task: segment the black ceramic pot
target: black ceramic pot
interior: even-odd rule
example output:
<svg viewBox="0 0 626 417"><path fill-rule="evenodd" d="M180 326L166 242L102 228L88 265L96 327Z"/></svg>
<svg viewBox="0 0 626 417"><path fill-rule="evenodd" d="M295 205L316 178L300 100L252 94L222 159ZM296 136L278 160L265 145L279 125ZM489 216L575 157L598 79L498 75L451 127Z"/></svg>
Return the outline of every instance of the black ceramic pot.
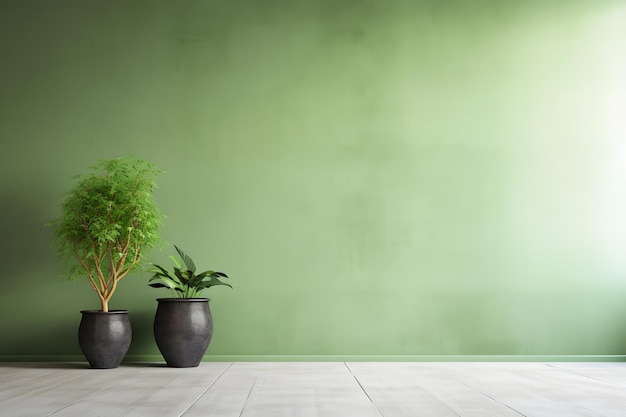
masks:
<svg viewBox="0 0 626 417"><path fill-rule="evenodd" d="M154 322L154 334L157 345L167 364L172 367L197 367L202 359L209 345L213 331L213 323L208 298L194 298L188 299L164 298L159 300Z"/></svg>
<svg viewBox="0 0 626 417"><path fill-rule="evenodd" d="M109 369L118 367L129 349L132 337L132 330L127 310L116 310L105 312L94 310L83 310L82 317L79 328L78 336L80 348L92 368L103 369Z"/></svg>

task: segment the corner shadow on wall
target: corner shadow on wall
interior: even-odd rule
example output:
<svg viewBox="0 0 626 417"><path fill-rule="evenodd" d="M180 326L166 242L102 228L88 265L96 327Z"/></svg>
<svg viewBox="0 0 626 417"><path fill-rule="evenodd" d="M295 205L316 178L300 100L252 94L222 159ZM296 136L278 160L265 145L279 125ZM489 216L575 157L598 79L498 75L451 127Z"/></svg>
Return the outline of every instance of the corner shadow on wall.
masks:
<svg viewBox="0 0 626 417"><path fill-rule="evenodd" d="M10 289L22 282L19 278L25 274L26 266L36 268L37 264L44 265L52 260L54 252L51 248L51 230L44 225L51 220L46 218L48 211L41 209L41 202L35 202L21 195L3 195L0 199L0 235L2 239L0 243L0 249L3 259L3 271L0 275L0 281L6 294L7 285ZM36 190L30 190L33 195L42 195Z"/></svg>
<svg viewBox="0 0 626 417"><path fill-rule="evenodd" d="M79 369L88 367L87 362L73 361L65 361L61 362L56 359L65 356L75 358L81 356L77 334L78 328L76 323L61 323L54 325L47 323L44 328L39 326L34 332L28 333L22 332L18 335L14 335L5 342L3 347L4 355L7 361L2 363L3 367L45 368L64 369ZM71 347L72 352L68 351Z"/></svg>
<svg viewBox="0 0 626 417"><path fill-rule="evenodd" d="M5 193L0 195L0 228L2 261L0 304L16 315L10 319L5 317L4 324L0 326L2 333L1 354L8 361L30 358L58 356L64 345L70 345L66 338L71 337L72 341L76 340L77 327L72 323L56 323L46 318L46 308L54 307L54 302L46 298L49 287L49 277L41 273L53 264L54 252L51 248L51 230L46 230L45 223L50 221L46 201L47 192L34 189L26 189L18 193ZM80 367L82 364L63 364L59 363L59 367ZM25 364L13 364L9 366L30 366ZM36 322L40 313L42 324ZM29 311L26 315L20 309ZM8 362L4 362L2 366L7 366Z"/></svg>
<svg viewBox="0 0 626 417"><path fill-rule="evenodd" d="M89 369L89 365L87 362L83 363L79 362L6 362L1 364L1 368L8 368L31 369Z"/></svg>
<svg viewBox="0 0 626 417"><path fill-rule="evenodd" d="M5 360L0 363L0 367L24 368L31 369L90 369L89 364L83 356L78 343L78 332L79 322L60 323L55 326L46 323L45 330L38 328L36 332L25 335L18 335L5 342L3 347ZM144 352L153 346L151 329L141 324L150 318L147 312L131 319L131 323L133 331L131 346L127 355L131 355L133 351ZM139 367L158 366L158 363L134 362L124 360L120 367Z"/></svg>

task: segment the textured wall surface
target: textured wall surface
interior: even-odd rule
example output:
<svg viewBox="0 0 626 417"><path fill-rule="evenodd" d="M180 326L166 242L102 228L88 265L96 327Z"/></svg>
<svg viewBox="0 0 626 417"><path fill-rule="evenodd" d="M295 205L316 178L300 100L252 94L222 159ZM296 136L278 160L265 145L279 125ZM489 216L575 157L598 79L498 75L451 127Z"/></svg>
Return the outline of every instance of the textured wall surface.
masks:
<svg viewBox="0 0 626 417"><path fill-rule="evenodd" d="M97 308L98 300L85 281L65 282L56 277L60 267L50 246L51 231L42 225L57 215L61 197L72 187L72 177L99 159L136 154L167 171L158 178L157 198L166 216L162 238L183 247L201 267L229 272L235 289L210 289L216 331L208 355L614 355L626 352L626 6L620 1L350 1L346 0L254 1L60 1L4 1L0 7L0 160L0 223L3 272L0 276L0 355L79 355L76 334L81 309ZM168 294L145 286L149 275L138 273L123 280L110 306L130 310L134 328L133 355L158 355L151 328L157 298ZM152 260L167 263L170 248L150 254Z"/></svg>

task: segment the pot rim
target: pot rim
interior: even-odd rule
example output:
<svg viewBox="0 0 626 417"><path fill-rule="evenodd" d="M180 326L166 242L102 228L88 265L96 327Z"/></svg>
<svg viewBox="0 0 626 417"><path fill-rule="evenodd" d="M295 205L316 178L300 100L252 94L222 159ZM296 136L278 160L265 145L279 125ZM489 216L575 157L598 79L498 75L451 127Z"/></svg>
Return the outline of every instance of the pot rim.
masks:
<svg viewBox="0 0 626 417"><path fill-rule="evenodd" d="M130 311L126 310L109 310L108 312L104 312L101 310L81 310L80 312L83 314L106 314L104 315L112 314L126 314Z"/></svg>
<svg viewBox="0 0 626 417"><path fill-rule="evenodd" d="M159 298L158 297L157 302L181 302L185 303L190 302L205 302L210 301L210 298Z"/></svg>

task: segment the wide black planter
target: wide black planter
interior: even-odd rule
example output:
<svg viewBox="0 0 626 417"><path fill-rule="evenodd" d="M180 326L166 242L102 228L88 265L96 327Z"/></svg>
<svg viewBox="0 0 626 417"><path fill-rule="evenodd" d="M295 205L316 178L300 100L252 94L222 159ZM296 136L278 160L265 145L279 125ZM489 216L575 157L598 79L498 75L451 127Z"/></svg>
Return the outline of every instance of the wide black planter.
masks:
<svg viewBox="0 0 626 417"><path fill-rule="evenodd" d="M213 331L213 324L212 317L209 307L209 298L178 299L174 298L157 299L158 305L154 322L154 336L158 347L166 362L169 366L182 368L189 367L197 367L201 361L209 345Z"/></svg>
<svg viewBox="0 0 626 417"><path fill-rule="evenodd" d="M92 368L103 369L109 369L118 367L126 354L130 346L132 337L132 330L127 310L116 310L105 312L94 310L85 310L81 311L82 315L78 333L79 344L82 351Z"/></svg>

